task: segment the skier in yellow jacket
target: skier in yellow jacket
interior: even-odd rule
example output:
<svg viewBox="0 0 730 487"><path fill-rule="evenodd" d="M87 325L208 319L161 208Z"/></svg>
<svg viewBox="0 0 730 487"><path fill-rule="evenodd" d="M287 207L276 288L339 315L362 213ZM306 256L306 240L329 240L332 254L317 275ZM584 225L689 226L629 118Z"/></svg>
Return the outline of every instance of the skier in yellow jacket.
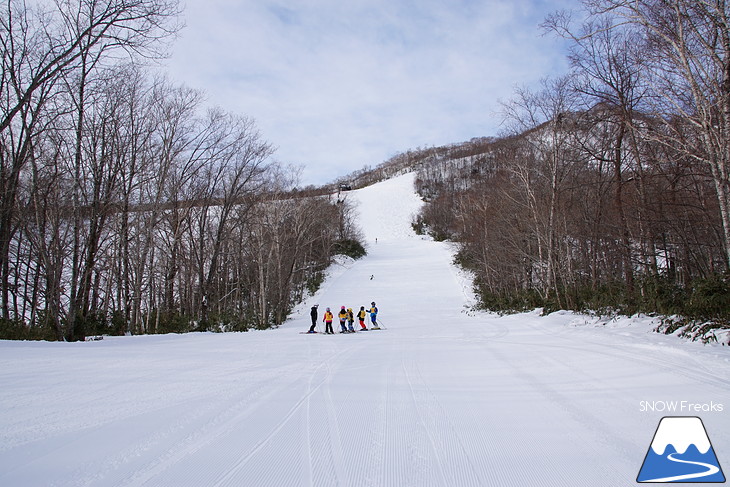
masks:
<svg viewBox="0 0 730 487"><path fill-rule="evenodd" d="M346 323L347 317L347 312L345 306L342 306L338 316L341 328L341 333L347 333Z"/></svg>
<svg viewBox="0 0 730 487"><path fill-rule="evenodd" d="M351 334L355 332L354 325L353 327L355 318L354 316L353 309L351 308L347 308L347 314L348 330Z"/></svg>
<svg viewBox="0 0 730 487"><path fill-rule="evenodd" d="M365 324L365 321L367 314L363 305L361 307L357 315L361 329L361 331L367 331L368 329Z"/></svg>
<svg viewBox="0 0 730 487"><path fill-rule="evenodd" d="M334 334L334 332L332 326L332 322L334 317L329 307L327 307L325 312L323 321L324 321L326 325L326 329L325 333L328 334Z"/></svg>

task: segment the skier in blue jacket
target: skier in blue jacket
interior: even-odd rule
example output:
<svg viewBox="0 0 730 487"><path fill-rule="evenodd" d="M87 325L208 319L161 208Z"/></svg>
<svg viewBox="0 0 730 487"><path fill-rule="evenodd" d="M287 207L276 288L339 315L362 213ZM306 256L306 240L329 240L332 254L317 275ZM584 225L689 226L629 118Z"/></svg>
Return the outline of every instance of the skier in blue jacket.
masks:
<svg viewBox="0 0 730 487"><path fill-rule="evenodd" d="M369 311L372 324L371 328L378 329L379 329L379 327L376 320L377 320L378 309L375 302L371 302L371 307Z"/></svg>

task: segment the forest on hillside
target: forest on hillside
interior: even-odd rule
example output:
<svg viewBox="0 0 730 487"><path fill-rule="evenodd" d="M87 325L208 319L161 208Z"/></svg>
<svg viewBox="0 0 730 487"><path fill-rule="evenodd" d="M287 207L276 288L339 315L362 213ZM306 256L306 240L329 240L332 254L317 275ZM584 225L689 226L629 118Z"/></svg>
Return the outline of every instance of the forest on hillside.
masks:
<svg viewBox="0 0 730 487"><path fill-rule="evenodd" d="M417 151L403 156L416 161L419 191L429 202L416 225L430 230L435 236L460 242L459 263L473 271L484 307L503 311L537 307L629 313L648 312L682 316L665 322L665 332L692 322L691 333L702 337L711 327L726 326L730 318L730 23L730 6L723 0L583 0L587 19L576 23L567 12L559 12L546 19L542 29L569 40L571 71L563 77L544 80L538 89L517 89L512 99L502 103L507 134L498 139L480 139L450 147Z"/></svg>
<svg viewBox="0 0 730 487"><path fill-rule="evenodd" d="M177 0L100 0L29 3L21 0L7 0L0 9L0 39L2 66L0 81L0 338L84 339L86 335L179 332L195 330L242 330L279 325L302 296L317 287L335 252L361 251L348 205L334 197L301 195L292 199L296 171L271 163L272 146L263 140L252 119L203 106L204 94L149 73L145 62L163 55L179 26L180 7Z"/></svg>
<svg viewBox="0 0 730 487"><path fill-rule="evenodd" d="M358 188L412 169L417 171L417 189L428 203L415 223L416 228L459 243L458 262L472 271L483 307L494 310L571 309L604 313L657 313L667 316L663 330L668 332L690 323L688 334L710 340L712 327L730 324L730 9L725 0L583 0L579 21L568 12L556 12L542 23L545 34L563 37L569 45L571 70L564 77L545 79L537 89L520 88L503 106L505 132L498 137L483 137L450 146L411 150L341 178L332 187L297 189L296 170L272 162L273 147L262 138L253 119L204 106L204 94L150 73L147 60L161 58L180 27L178 0L95 0L41 4L7 0L0 16L2 71L0 78L0 338L83 339L86 335L261 328L280 325L294 305L318 286L335 253L363 254L351 207L331 189L337 185Z"/></svg>

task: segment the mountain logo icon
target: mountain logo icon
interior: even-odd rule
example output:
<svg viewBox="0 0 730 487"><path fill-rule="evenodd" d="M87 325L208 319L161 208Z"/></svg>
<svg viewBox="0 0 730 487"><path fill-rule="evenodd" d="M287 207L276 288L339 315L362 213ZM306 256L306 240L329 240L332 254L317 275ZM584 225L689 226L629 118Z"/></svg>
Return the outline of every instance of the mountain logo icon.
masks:
<svg viewBox="0 0 730 487"><path fill-rule="evenodd" d="M636 480L640 483L664 483L677 482L700 483L724 483L726 480L708 436L704 425L699 417L665 417L661 419Z"/></svg>

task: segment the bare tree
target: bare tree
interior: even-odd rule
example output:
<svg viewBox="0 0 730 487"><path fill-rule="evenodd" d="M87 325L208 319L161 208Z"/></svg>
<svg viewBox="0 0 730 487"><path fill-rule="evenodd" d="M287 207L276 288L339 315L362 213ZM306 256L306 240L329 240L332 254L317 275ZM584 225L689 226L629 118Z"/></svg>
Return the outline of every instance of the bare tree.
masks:
<svg viewBox="0 0 730 487"><path fill-rule="evenodd" d="M241 117L232 117L219 111L209 112L210 123L215 127L212 132L214 141L209 145L207 158L210 162L205 169L205 178L207 191L204 197L207 203L201 207L199 214L197 239L199 243L197 249L198 261L200 304L200 318L203 323L207 323L209 303L212 298L211 291L218 276L222 250L230 232L230 220L235 207L251 208L262 191L265 181L262 177L263 164L274 151L270 145L262 141L252 119Z"/></svg>
<svg viewBox="0 0 730 487"><path fill-rule="evenodd" d="M520 184L524 205L528 208L537 250L535 270L544 293L557 292L560 288L558 280L566 280L570 276L560 276L561 259L565 258L566 252L560 250L565 243L565 235L560 233L564 191L575 164L573 153L575 132L574 115L578 101L567 77L553 80L544 80L540 91L535 93L523 89L519 90L511 103L504 104L505 117L512 125L515 134L527 132L522 140L528 145L523 157L514 159L510 167L514 177Z"/></svg>
<svg viewBox="0 0 730 487"><path fill-rule="evenodd" d="M76 176L81 176L84 118L87 108L87 88L90 75L104 59L111 59L112 54L120 49L135 55L148 55L156 51L159 42L177 28L169 20L178 15L177 2L173 0L120 0L116 1L88 0L77 2L58 0L50 8L30 7L22 0L6 0L0 19L0 45L2 49L2 76L0 83L0 135L4 141L22 134L23 140L4 147L16 147L12 161L4 156L0 177L0 250L3 317L8 318L8 274L9 248L16 217L19 179L29 160L33 134L28 115L32 113L38 114L53 97L72 95L68 99L76 108L74 156ZM74 260L70 317L76 317L78 304L87 301L84 291L78 296L78 287L89 287L81 282L90 277L79 274L81 249L80 236L76 235L73 256ZM74 206L77 210L75 224L80 224L80 190L76 186ZM59 103L66 111L70 111L69 105ZM67 81L65 89L59 84L63 80ZM69 335L74 336L72 324Z"/></svg>
<svg viewBox="0 0 730 487"><path fill-rule="evenodd" d="M574 71L576 89L585 96L595 118L593 122L594 126L605 124L611 128L613 142L609 151L592 152L588 143L584 145L593 159L602 159L612 165L614 180L614 206L617 213L619 233L622 242L623 272L629 296L633 293L635 260L632 254L633 236L631 232L625 194L625 172L630 166L634 168L639 180L639 189L643 188L643 163L639 149L642 128L640 115L648 90L646 79L641 73L645 70L641 59L646 47L642 39L631 30L614 27L613 19L609 17L600 18L597 22L585 22L574 34L565 16L557 15L548 19L545 26L572 40L570 60Z"/></svg>
<svg viewBox="0 0 730 487"><path fill-rule="evenodd" d="M586 0L586 4L595 16L612 15L633 28L643 37L650 49L646 51L646 66L651 69L657 100L654 111L668 122L665 126L670 137L659 139L690 157L709 166L713 179L723 226L726 268L730 263L730 7L725 0L666 0L660 1L638 0ZM678 116L693 129L695 137L685 137L674 131L682 126L670 122Z"/></svg>
<svg viewBox="0 0 730 487"><path fill-rule="evenodd" d="M3 73L8 77L3 79L2 86L13 94L5 98L0 120L0 132L5 130L24 106L31 102L35 92L48 84L53 84L66 73L78 69L82 57L88 56L93 49L103 50L107 48L118 47L137 53L159 52L159 41L176 30L177 26L167 21L179 14L177 0L85 0L78 2L67 0L54 0L54 10L29 7L24 0L6 0L0 22L0 44L3 48Z"/></svg>

